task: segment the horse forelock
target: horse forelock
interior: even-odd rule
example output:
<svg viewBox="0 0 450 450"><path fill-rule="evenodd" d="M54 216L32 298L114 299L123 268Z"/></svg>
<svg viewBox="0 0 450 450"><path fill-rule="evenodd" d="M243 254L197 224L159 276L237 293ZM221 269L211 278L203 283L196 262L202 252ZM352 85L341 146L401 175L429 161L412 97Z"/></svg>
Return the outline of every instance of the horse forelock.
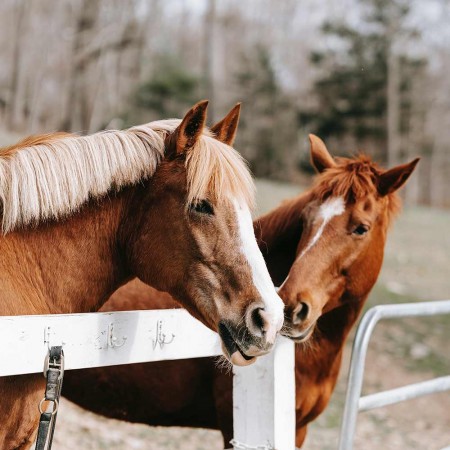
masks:
<svg viewBox="0 0 450 450"><path fill-rule="evenodd" d="M188 187L187 204L206 198L211 198L219 201L224 198L235 200L252 208L254 206L255 186L252 177L245 161L235 149L217 140L208 132L203 135L192 149L188 150L186 161Z"/></svg>
<svg viewBox="0 0 450 450"><path fill-rule="evenodd" d="M314 195L323 201L330 197L342 197L346 202L354 202L363 200L368 197L373 196L377 198L379 196L377 190L378 176L382 173L382 169L366 155L362 154L354 158L335 158L337 163L336 166L329 168L317 176L313 189ZM396 192L386 195L387 199L388 221L391 222L398 213L401 207L401 202L399 197Z"/></svg>
<svg viewBox="0 0 450 450"><path fill-rule="evenodd" d="M217 139L209 128L205 127L202 134L196 144L186 152L185 164L187 173L188 190L187 195L187 204L206 198L220 200L224 198L235 199L253 208L255 200L255 185L246 162L235 149ZM166 137L175 137L173 133L181 123L181 119L168 119L150 123L153 130L164 133Z"/></svg>

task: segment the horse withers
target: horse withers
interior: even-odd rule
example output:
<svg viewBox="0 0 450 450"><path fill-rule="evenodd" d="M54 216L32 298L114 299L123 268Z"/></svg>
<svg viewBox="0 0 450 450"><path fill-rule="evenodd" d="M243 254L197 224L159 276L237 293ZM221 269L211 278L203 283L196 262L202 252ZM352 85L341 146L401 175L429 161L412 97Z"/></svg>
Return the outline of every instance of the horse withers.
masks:
<svg viewBox="0 0 450 450"><path fill-rule="evenodd" d="M2 232L0 240L0 315L45 314L97 311L116 288L136 275L145 282L170 293L195 316L221 335L225 355L235 364L245 365L270 350L283 321L283 305L273 286L254 236L250 213L254 192L254 185L246 165L236 151L205 128L207 102L200 102L191 109L182 120L159 121L122 131L109 131L86 137L58 134L33 137L0 151L0 189ZM38 405L44 386L42 374L0 378L0 413L2 420L0 431L0 449L29 449L34 437L38 418ZM215 130L228 136L238 113L235 109Z"/></svg>
<svg viewBox="0 0 450 450"><path fill-rule="evenodd" d="M279 292L286 303L286 318L282 333L296 342L296 444L299 448L304 441L308 424L325 409L333 392L341 364L342 351L349 332L356 320L379 274L388 230L400 206L396 192L410 176L418 160L384 171L366 157L351 158L333 158L319 138L311 135L311 158L318 175L313 188L294 199L285 201L277 208L255 221L254 226L258 241L275 284L282 286ZM152 425L201 427L221 430L226 448L233 436L232 395L232 376L228 373L217 369L213 357L187 360L171 361L75 371L68 373L64 394L72 401L86 408L109 417ZM116 292L103 307L104 311L171 308L177 305L170 296L133 281Z"/></svg>

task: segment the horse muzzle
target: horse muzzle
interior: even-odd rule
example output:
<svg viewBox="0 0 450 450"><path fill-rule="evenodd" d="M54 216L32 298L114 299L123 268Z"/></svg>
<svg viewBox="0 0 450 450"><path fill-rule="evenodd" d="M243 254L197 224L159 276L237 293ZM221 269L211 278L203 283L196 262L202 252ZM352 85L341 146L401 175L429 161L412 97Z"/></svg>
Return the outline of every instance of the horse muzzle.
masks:
<svg viewBox="0 0 450 450"><path fill-rule="evenodd" d="M248 330L237 330L228 323L222 320L219 324L219 328L218 332L222 341L222 347L225 357L233 364L239 366L246 366L255 362L258 356L261 356L268 353L274 345L271 343L267 343L264 339L257 337L253 337Z"/></svg>

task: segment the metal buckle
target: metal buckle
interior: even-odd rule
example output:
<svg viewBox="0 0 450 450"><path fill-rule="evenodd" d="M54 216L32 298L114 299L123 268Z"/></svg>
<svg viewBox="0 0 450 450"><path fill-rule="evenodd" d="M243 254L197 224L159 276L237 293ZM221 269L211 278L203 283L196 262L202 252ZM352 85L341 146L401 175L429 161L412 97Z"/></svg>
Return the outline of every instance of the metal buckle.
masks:
<svg viewBox="0 0 450 450"><path fill-rule="evenodd" d="M42 398L38 406L40 414L43 414L44 412L43 408L42 407L43 403L47 401L48 402L52 402L54 406L51 412L52 417L53 416L57 413L59 405L58 400L56 399L50 400L52 399L46 399L45 397L43 398Z"/></svg>
<svg viewBox="0 0 450 450"><path fill-rule="evenodd" d="M50 367L58 369L60 369L60 374L58 378L59 380L62 379L64 372L64 368L65 364L64 355L62 352L61 357L61 361L62 362L58 363L54 359L52 364L50 361L50 351L49 351L46 358L45 357L44 363L43 374L46 379L47 377L47 371L48 371Z"/></svg>

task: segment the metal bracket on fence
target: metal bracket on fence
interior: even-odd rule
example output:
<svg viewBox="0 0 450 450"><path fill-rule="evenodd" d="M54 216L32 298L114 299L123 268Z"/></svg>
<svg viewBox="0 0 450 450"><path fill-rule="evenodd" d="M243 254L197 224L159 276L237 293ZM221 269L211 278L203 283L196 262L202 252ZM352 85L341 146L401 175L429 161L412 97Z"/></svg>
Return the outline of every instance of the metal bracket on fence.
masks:
<svg viewBox="0 0 450 450"><path fill-rule="evenodd" d="M446 314L450 314L450 300L389 305L378 305L368 310L363 317L358 327L353 345L342 423L338 450L352 450L358 412L380 407L428 394L450 390L450 376L441 377L431 380L361 397L366 354L371 334L379 320L389 318L400 318Z"/></svg>
<svg viewBox="0 0 450 450"><path fill-rule="evenodd" d="M160 349L161 349L166 345L171 344L175 338L175 334L171 333L172 337L168 339L170 340L166 340L166 335L163 331L163 322L162 320L158 320L155 335L155 339L153 339L153 349L154 351L159 344Z"/></svg>
<svg viewBox="0 0 450 450"><path fill-rule="evenodd" d="M44 329L44 346L46 343L49 350L50 348L50 332L51 328L50 326L46 326Z"/></svg>
<svg viewBox="0 0 450 450"><path fill-rule="evenodd" d="M123 346L126 342L127 338L127 336L123 336L121 342L119 343L117 338L114 333L114 324L115 323L111 322L108 327L107 345L111 348L119 348Z"/></svg>

